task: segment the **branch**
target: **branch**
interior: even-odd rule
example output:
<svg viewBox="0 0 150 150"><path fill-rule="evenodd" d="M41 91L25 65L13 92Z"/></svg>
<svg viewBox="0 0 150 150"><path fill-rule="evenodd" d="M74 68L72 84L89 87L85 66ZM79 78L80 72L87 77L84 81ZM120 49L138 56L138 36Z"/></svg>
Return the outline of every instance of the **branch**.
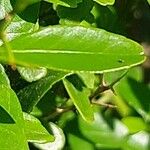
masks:
<svg viewBox="0 0 150 150"><path fill-rule="evenodd" d="M110 108L117 108L117 106L115 105L110 104L106 103L105 103L101 101L92 100L91 103L93 104L102 106Z"/></svg>
<svg viewBox="0 0 150 150"><path fill-rule="evenodd" d="M104 79L102 80L102 84L96 89L94 93L90 95L89 99L91 100L95 98L97 96L105 91L110 90L115 94L115 92L114 88L113 88L115 84L119 82L128 72L128 70L126 70L121 76L114 81L108 85L105 84Z"/></svg>

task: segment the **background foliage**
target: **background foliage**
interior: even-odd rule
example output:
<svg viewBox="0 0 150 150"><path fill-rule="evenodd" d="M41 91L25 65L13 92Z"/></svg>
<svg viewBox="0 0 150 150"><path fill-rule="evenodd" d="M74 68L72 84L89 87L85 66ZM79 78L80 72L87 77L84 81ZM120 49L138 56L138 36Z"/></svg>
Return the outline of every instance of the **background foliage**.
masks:
<svg viewBox="0 0 150 150"><path fill-rule="evenodd" d="M62 149L79 150L85 149L90 150L150 150L150 105L149 101L150 93L150 63L149 59L150 53L150 0L140 0L61 0L0 0L0 59L1 63L0 68L0 149L19 150L35 149L48 150L58 150Z"/></svg>

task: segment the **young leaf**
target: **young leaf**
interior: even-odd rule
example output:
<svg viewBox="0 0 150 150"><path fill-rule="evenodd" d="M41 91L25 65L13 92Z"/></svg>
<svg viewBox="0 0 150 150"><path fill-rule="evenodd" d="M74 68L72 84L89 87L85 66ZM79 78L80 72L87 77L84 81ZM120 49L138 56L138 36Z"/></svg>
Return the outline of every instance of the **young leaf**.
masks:
<svg viewBox="0 0 150 150"><path fill-rule="evenodd" d="M28 149L27 142L24 131L24 123L23 116L19 102L14 92L9 88L3 85L0 85L0 136L0 148L3 149L9 149L11 145L11 149L20 150L26 150Z"/></svg>
<svg viewBox="0 0 150 150"><path fill-rule="evenodd" d="M99 4L103 5L104 6L109 5L113 5L115 1L116 0L93 0Z"/></svg>
<svg viewBox="0 0 150 150"><path fill-rule="evenodd" d="M52 142L54 141L54 137L43 127L39 120L34 117L33 116L26 113L23 114L24 118L25 126L25 131L26 137L29 142L41 143Z"/></svg>
<svg viewBox="0 0 150 150"><path fill-rule="evenodd" d="M31 112L33 108L47 92L52 86L53 85L60 80L65 77L68 73L66 72L53 71L49 71L46 77L45 77L40 80L39 80L20 90L18 94L17 94L21 103L22 107L22 109L26 112Z"/></svg>
<svg viewBox="0 0 150 150"><path fill-rule="evenodd" d="M63 132L61 128L60 128L55 124L51 122L50 121L49 126L51 129L53 134L54 134L55 140L56 141L47 143L43 144L35 143L33 144L38 148L42 150L59 150L63 149L65 142L65 137Z"/></svg>
<svg viewBox="0 0 150 150"><path fill-rule="evenodd" d="M104 30L92 28L87 28L80 26L54 26L42 30L33 34L28 35L24 35L21 37L17 38L10 43L14 53L15 59L17 64L36 65L45 67L50 68L62 70L77 71L105 72L112 71L129 68L129 67L134 66L143 62L144 56L140 54L143 53L143 48L137 43L122 36L107 32ZM2 61L7 61L7 54L6 56L4 45L0 47L0 54L1 52L0 59Z"/></svg>
<svg viewBox="0 0 150 150"><path fill-rule="evenodd" d="M72 79L75 81L76 79L76 85L75 85L66 79L63 80L64 82L65 87L69 95L77 109L83 118L85 120L90 122L93 121L94 117L94 116L91 104L90 103L88 96L89 96L89 93L88 88L87 90L84 86L83 87L81 83L81 86L78 78L74 79L76 78ZM78 86L80 87L77 87Z"/></svg>

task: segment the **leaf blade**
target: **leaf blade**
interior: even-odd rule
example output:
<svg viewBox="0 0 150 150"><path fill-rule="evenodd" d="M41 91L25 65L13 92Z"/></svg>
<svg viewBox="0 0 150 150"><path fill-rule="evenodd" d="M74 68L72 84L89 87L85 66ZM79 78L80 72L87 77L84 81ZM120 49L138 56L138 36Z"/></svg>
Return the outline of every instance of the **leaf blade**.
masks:
<svg viewBox="0 0 150 150"><path fill-rule="evenodd" d="M54 137L49 133L48 132L42 125L39 120L34 117L33 116L26 113L24 113L23 116L24 116L25 126L25 133L28 141L30 142L41 143L52 142L54 141Z"/></svg>
<svg viewBox="0 0 150 150"><path fill-rule="evenodd" d="M113 5L115 2L115 0L93 0L99 4L104 6L109 5Z"/></svg>
<svg viewBox="0 0 150 150"><path fill-rule="evenodd" d="M31 112L33 108L40 100L52 86L53 85L57 82L63 78L68 75L68 72L51 71L49 71L47 75L47 76L40 80L37 80L39 81L33 83L19 91L17 95L18 95L20 101L22 106L22 109L26 112Z"/></svg>
<svg viewBox="0 0 150 150"><path fill-rule="evenodd" d="M88 97L88 92L86 88L84 87L83 86L81 91L76 88L71 82L66 79L63 80L63 81L66 89L71 99L79 112L83 118L85 120L89 122L91 122L95 119L94 118L93 110Z"/></svg>
<svg viewBox="0 0 150 150"><path fill-rule="evenodd" d="M13 50L16 61L17 64L36 65L45 67L53 69L75 71L81 71L100 72L98 73L125 69L134 66L143 62L144 60L144 56L140 54L143 53L143 48L137 43L122 36L107 32L103 30L99 29L91 28L87 28L79 26L52 26L54 27L47 28L43 30L27 36L23 36L11 42L11 46ZM2 52L0 59L6 61L7 59L6 54ZM4 47L0 47L1 51L4 51Z"/></svg>
<svg viewBox="0 0 150 150"><path fill-rule="evenodd" d="M20 149L24 150L28 149L27 143L24 131L24 124L23 117L20 105L16 96L14 92L9 88L3 85L0 85L0 109L1 113L0 126L0 131L1 135L0 140L0 145L1 149L7 149L11 146L12 149L20 150Z"/></svg>

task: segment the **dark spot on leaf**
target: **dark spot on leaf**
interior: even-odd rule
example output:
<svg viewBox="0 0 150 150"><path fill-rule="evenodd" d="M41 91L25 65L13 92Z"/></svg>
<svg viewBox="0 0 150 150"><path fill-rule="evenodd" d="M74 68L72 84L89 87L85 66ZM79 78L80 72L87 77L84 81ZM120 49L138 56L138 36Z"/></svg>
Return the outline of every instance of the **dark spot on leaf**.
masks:
<svg viewBox="0 0 150 150"><path fill-rule="evenodd" d="M120 59L117 61L120 63L124 63L124 60Z"/></svg>

